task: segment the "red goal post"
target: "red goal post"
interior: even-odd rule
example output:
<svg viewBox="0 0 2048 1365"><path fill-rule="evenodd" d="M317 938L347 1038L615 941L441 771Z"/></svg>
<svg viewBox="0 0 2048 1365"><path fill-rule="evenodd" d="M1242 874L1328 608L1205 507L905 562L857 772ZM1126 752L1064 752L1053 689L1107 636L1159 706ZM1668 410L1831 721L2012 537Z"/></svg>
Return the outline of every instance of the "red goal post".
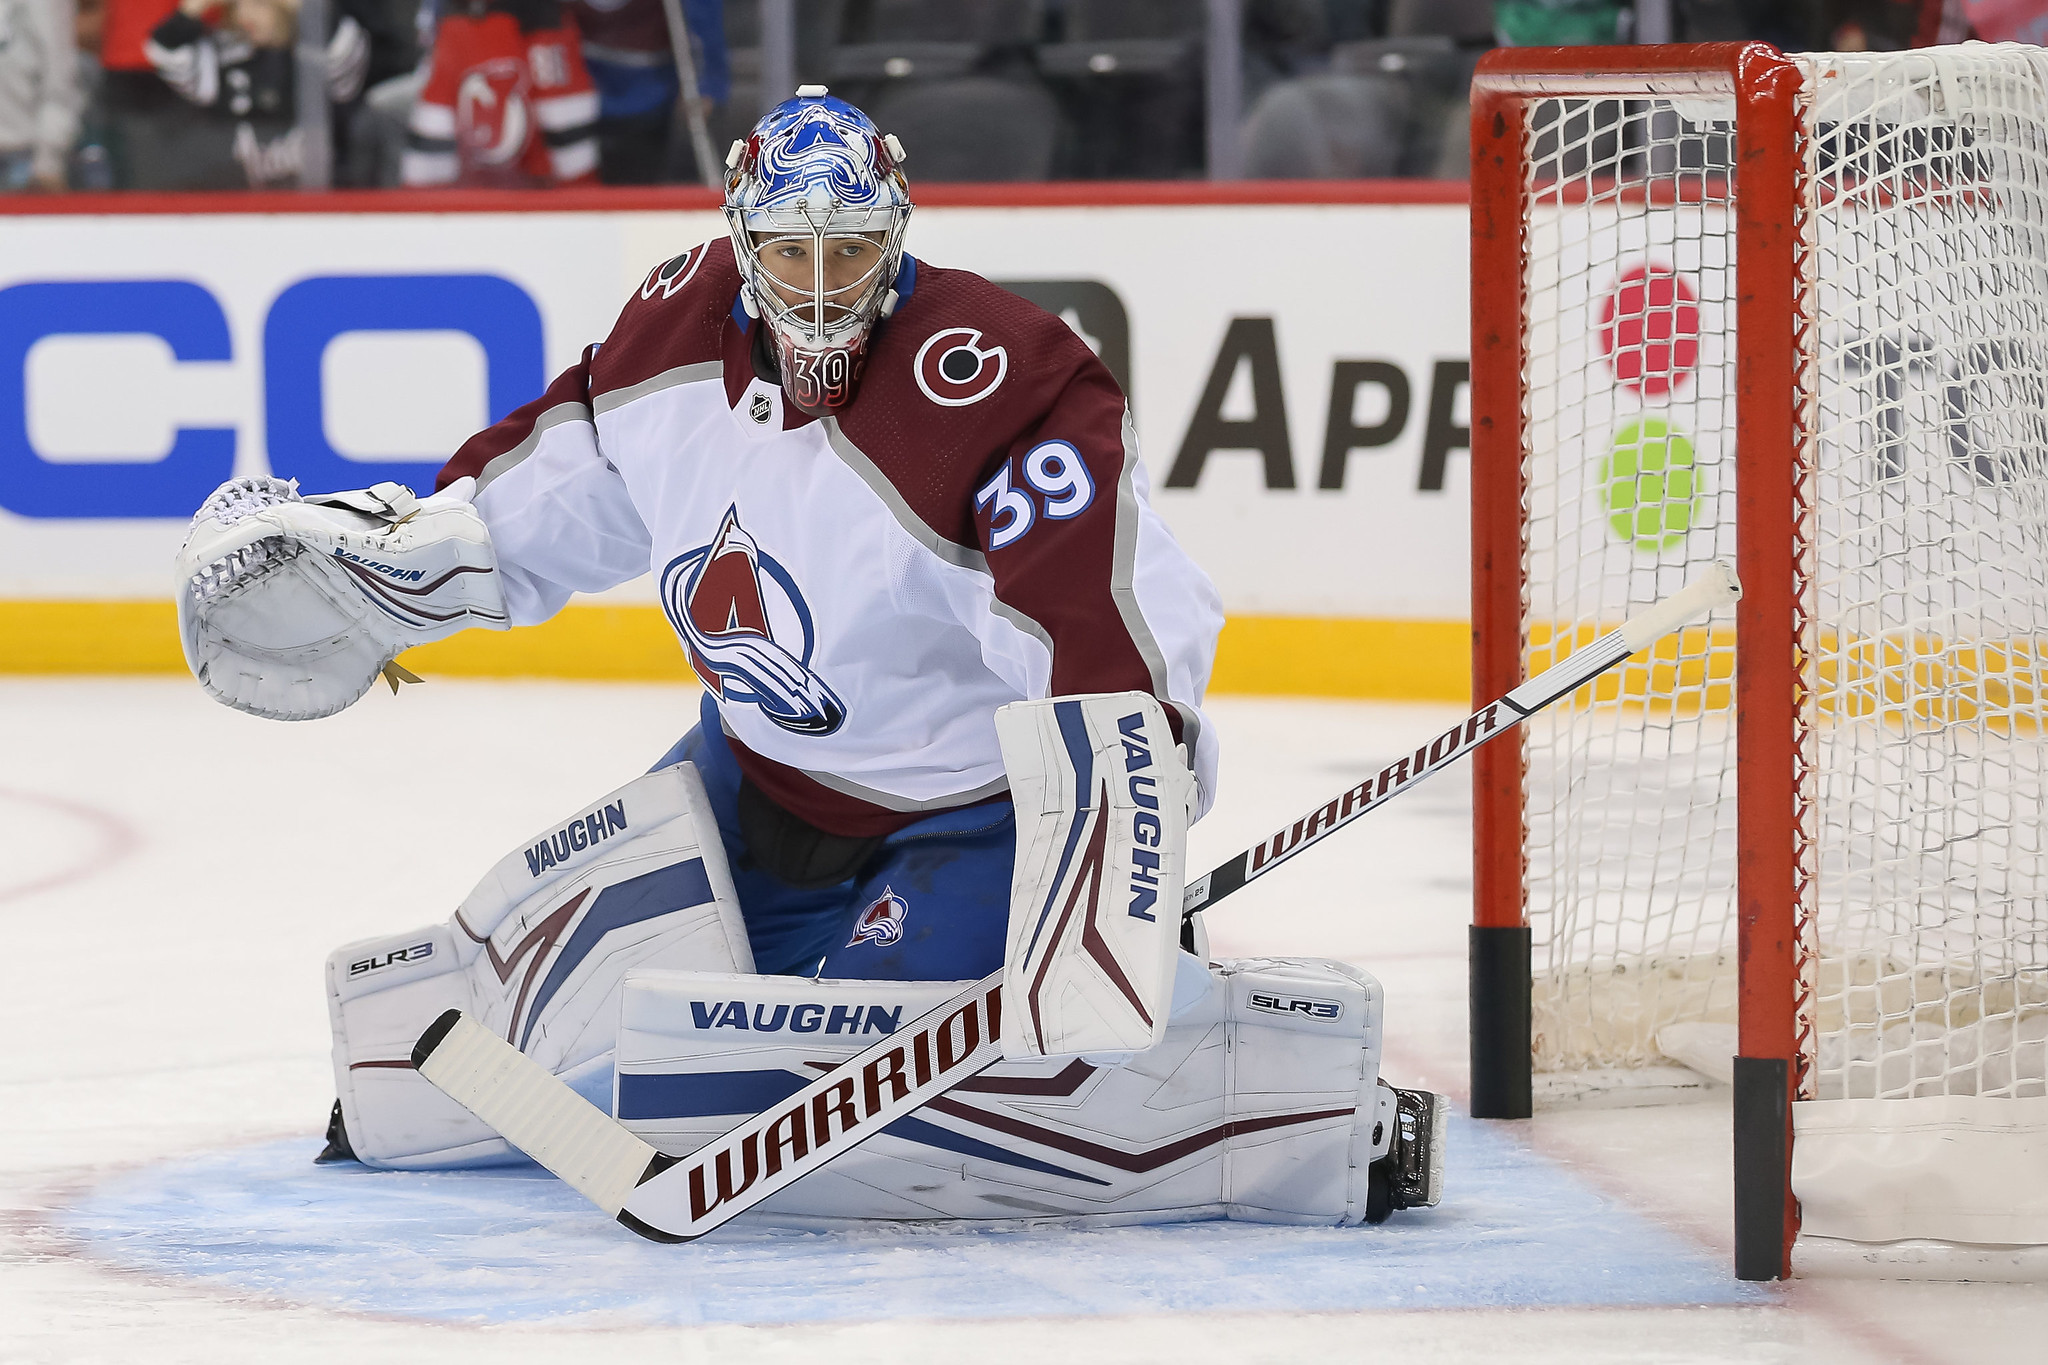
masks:
<svg viewBox="0 0 2048 1365"><path fill-rule="evenodd" d="M2048 51L2009 43L1878 54L1780 54L1762 44L1496 51L1480 64L1472 97L1474 692L1498 696L1714 559L1734 557L1744 586L1734 626L1697 627L1628 662L1476 757L1471 1100L1476 1117L1524 1117L1536 1102L1638 1102L1733 1085L1736 1273L1773 1279L1814 1258L1922 1257L1926 1245L2048 1268L2048 1187L2037 1162L2048 1110Z"/></svg>
<svg viewBox="0 0 2048 1365"><path fill-rule="evenodd" d="M1677 191L1731 197L1739 279L1736 427L1740 516L1736 563L1745 591L1736 613L1745 648L1737 678L1738 812L1744 851L1740 869L1740 1060L1737 1064L1738 1273L1753 1279L1783 1275L1798 1222L1789 1190L1790 1109L1799 1068L1794 845L1796 688L1793 571L1801 521L1795 471L1802 420L1798 328L1800 324L1799 69L1768 45L1751 43L1615 48L1500 49L1483 59L1472 87L1472 440L1474 696L1500 696L1524 677L1524 378L1527 356L1525 277L1530 196L1528 111L1534 98L1716 95L1733 100L1738 194L1706 172ZM1522 750L1498 744L1475 755L1475 911L1472 935L1472 1111L1476 1117L1521 1118L1531 1114L1530 941L1526 919Z"/></svg>

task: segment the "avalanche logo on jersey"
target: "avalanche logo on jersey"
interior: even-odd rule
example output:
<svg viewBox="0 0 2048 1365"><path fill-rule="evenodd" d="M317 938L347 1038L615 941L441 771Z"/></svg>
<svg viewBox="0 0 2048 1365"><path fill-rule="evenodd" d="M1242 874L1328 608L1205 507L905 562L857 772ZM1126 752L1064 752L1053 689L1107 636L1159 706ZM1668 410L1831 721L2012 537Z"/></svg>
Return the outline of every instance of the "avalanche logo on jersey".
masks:
<svg viewBox="0 0 2048 1365"><path fill-rule="evenodd" d="M908 912L907 902L886 886L883 893L863 911L846 946L850 948L867 941L883 947L898 942L902 937L904 921Z"/></svg>
<svg viewBox="0 0 2048 1365"><path fill-rule="evenodd" d="M661 597L664 610L684 643L696 673L722 702L757 705L768 721L795 734L819 736L835 733L846 720L846 706L828 684L808 667L816 642L812 616L791 574L758 547L738 521L736 506L729 507L711 544L685 552L671 561L662 574Z"/></svg>
<svg viewBox="0 0 2048 1365"><path fill-rule="evenodd" d="M1007 351L1000 345L981 348L982 333L977 328L955 327L939 331L922 343L913 363L916 382L925 396L941 406L958 407L980 402L1000 386L1007 374Z"/></svg>
<svg viewBox="0 0 2048 1365"><path fill-rule="evenodd" d="M456 98L457 143L464 162L500 167L516 161L527 145L532 123L527 97L528 80L524 65L515 58L501 57L481 63L464 74Z"/></svg>

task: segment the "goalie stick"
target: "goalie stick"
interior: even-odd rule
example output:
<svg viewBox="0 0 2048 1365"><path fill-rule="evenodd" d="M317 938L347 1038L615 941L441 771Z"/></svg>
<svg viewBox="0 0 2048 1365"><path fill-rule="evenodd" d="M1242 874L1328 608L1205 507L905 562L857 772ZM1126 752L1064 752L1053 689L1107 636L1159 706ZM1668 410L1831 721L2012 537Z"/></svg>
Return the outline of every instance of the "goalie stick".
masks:
<svg viewBox="0 0 2048 1365"><path fill-rule="evenodd" d="M1530 679L1410 754L1401 758L1322 807L1188 883L1183 896L1183 917L1190 917L1300 853L1428 775L1438 771L1663 637L1720 606L1737 602L1742 592L1733 567L1717 561L1698 579Z"/></svg>
<svg viewBox="0 0 2048 1365"><path fill-rule="evenodd" d="M424 1032L412 1053L413 1065L425 1078L628 1228L655 1241L693 1241L842 1154L1000 1059L1001 971L997 971L830 1070L788 1098L683 1158L660 1153L508 1043L451 1008ZM1704 576L1480 709L1425 745L1187 886L1184 918L1208 907L1615 666L1660 638L1741 596L1733 569L1718 562Z"/></svg>

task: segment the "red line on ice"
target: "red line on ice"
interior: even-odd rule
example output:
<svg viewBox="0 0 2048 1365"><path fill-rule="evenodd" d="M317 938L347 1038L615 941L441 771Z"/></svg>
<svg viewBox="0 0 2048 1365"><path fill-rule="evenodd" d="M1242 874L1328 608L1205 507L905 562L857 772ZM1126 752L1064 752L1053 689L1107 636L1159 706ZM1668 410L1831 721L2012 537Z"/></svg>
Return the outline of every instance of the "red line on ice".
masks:
<svg viewBox="0 0 2048 1365"><path fill-rule="evenodd" d="M20 885L0 886L0 907L103 873L132 854L142 841L135 829L122 819L105 810L46 793L33 793L0 787L0 802L15 802L55 810L91 828L97 835L96 843L70 865Z"/></svg>

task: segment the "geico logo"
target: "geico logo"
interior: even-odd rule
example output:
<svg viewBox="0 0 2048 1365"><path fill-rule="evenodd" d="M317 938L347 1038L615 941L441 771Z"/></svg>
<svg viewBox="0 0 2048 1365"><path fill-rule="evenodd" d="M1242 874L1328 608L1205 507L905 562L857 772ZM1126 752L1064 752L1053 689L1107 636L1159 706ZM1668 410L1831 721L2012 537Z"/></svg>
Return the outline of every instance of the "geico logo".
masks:
<svg viewBox="0 0 2048 1365"><path fill-rule="evenodd" d="M433 956L433 944L429 941L407 947L391 950L381 955L351 962L348 975L352 978L379 971L394 965L417 963Z"/></svg>
<svg viewBox="0 0 2048 1365"><path fill-rule="evenodd" d="M876 1005L860 1005L803 1003L770 1005L735 1000L710 1002L692 1001L690 1005L694 1026L701 1030L724 1028L757 1031L786 1031L795 1033L854 1034L893 1034L901 1024L902 1005L886 1008Z"/></svg>
<svg viewBox="0 0 2048 1365"><path fill-rule="evenodd" d="M51 337L148 337L163 342L176 365L238 361L227 311L212 289L192 280L31 281L0 289L0 509L37 518L187 518L216 486L236 473L237 445L260 435L271 473L314 489L351 488L386 479L428 489L444 457L423 452L417 461L351 459L327 440L324 360L330 343L347 333L458 332L474 339L486 359L487 419L494 422L543 390L546 380L541 312L524 288L496 274L316 276L289 284L270 303L261 324L261 408L222 414L220 425L174 426L167 451L68 453L63 461L46 457L34 447L29 420L29 352ZM109 401L113 392L39 391L38 410L63 411ZM119 389L118 375L101 380L108 391Z"/></svg>
<svg viewBox="0 0 2048 1365"><path fill-rule="evenodd" d="M1333 1021L1341 1017L1343 1010L1341 1002L1280 995L1255 991L1250 994L1249 1003L1252 1008L1271 1013L1302 1016L1323 1021Z"/></svg>

